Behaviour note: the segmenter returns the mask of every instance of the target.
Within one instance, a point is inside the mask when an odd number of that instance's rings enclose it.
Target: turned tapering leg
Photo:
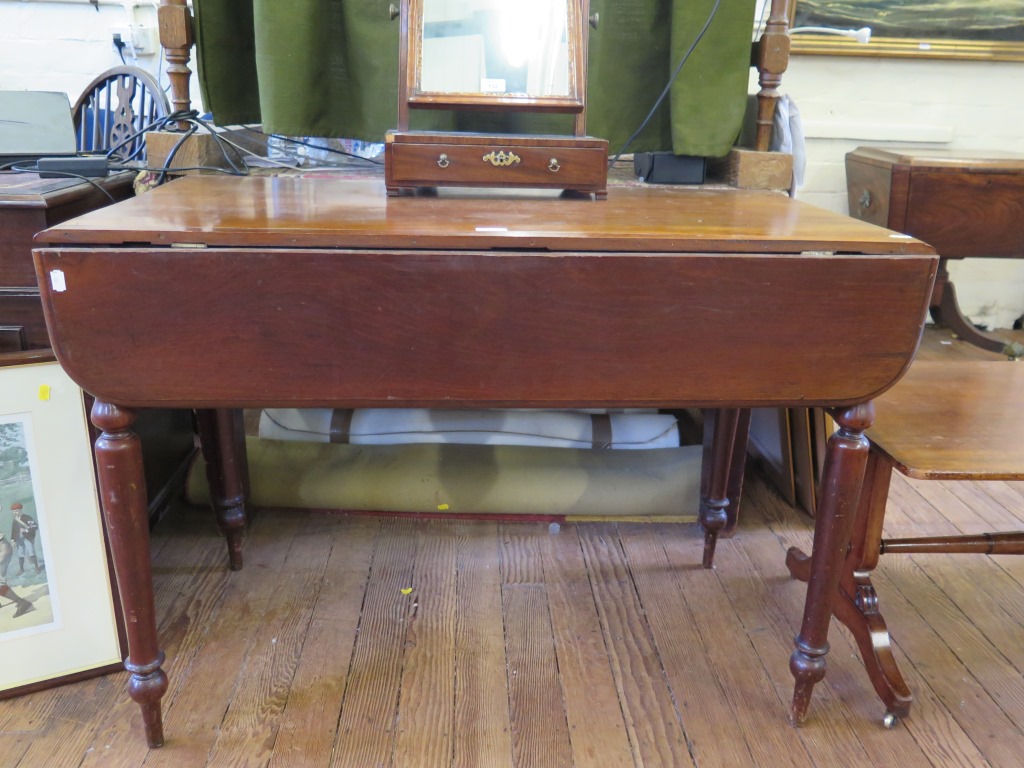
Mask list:
[[[167,678],[161,667],[165,657],[158,647],[150,557],[147,501],[140,440],[130,429],[136,412],[96,400],[91,411],[92,422],[102,432],[94,444],[102,508],[107,528],[130,652],[124,666],[131,674],[128,686],[129,696],[141,706],[148,745],[154,748],[164,745],[160,701],[167,688]]]
[[[247,520],[245,505],[248,481],[247,463],[244,440],[241,411],[229,409],[196,410],[197,423],[202,453],[206,462],[206,469],[212,507],[216,515],[218,525],[227,541],[230,570],[241,570],[243,563],[242,543]]]
[[[808,573],[808,584],[801,630],[795,640],[796,647],[791,657],[790,668],[796,681],[790,714],[791,724],[800,725],[805,721],[813,686],[825,676],[828,632],[855,519],[869,451],[869,443],[863,433],[874,422],[874,406],[869,403],[833,412],[839,430],[829,438],[821,482],[821,497],[816,514],[813,547]]]
[[[729,492],[729,484],[738,424],[740,420],[741,413],[740,409],[719,409],[714,416],[712,444],[710,454],[710,468],[707,486],[702,495],[700,506],[699,519],[705,533],[703,560],[703,568],[712,568],[718,535],[728,522]]]

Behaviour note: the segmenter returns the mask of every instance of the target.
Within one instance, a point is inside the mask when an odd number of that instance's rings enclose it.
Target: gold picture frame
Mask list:
[[[121,617],[116,607],[96,484],[89,429],[82,391],[46,352],[0,354],[0,512],[0,653],[11,663],[0,665],[0,699],[121,669],[125,651]]]
[[[1000,61],[1024,61],[1024,0],[941,0],[929,3],[929,13],[915,13],[913,6],[922,0],[795,0],[792,28],[823,27],[838,29],[872,28],[872,36],[868,44],[834,34],[793,34],[791,51],[795,54]]]

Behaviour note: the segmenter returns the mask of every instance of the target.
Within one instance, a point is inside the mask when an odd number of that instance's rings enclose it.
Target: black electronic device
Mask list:
[[[663,184],[702,184],[705,178],[706,158],[674,154],[670,152],[641,152],[634,155],[634,171],[641,182]]]
[[[102,177],[108,175],[109,170],[107,157],[102,155],[92,156],[64,157],[46,157],[40,158],[36,161],[35,168],[41,178],[57,178],[71,176],[94,177]]]

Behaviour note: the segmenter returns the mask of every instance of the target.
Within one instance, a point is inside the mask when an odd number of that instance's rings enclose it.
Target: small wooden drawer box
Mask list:
[[[559,188],[605,196],[608,155],[608,142],[601,139],[558,136],[506,136],[417,132],[390,132],[386,140],[386,182],[389,195],[403,189],[438,186],[464,186],[528,188],[533,187]],[[458,179],[444,180],[448,172]]]

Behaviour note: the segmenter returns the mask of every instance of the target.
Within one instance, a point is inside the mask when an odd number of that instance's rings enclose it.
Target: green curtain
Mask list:
[[[261,122],[267,131],[295,136],[344,137],[378,142],[397,121],[398,22],[388,19],[388,0],[194,0],[198,73],[205,104],[220,125]],[[715,0],[591,0],[591,11],[600,14],[599,27],[589,33],[587,133],[607,140],[615,153],[644,119],[678,63],[704,25]],[[755,0],[721,0],[715,19],[679,75],[668,98],[629,151],[671,150],[678,154],[712,157],[724,156],[738,137],[745,109]],[[411,110],[411,127],[423,129],[547,133],[572,133],[571,117],[563,115],[464,113]]]

